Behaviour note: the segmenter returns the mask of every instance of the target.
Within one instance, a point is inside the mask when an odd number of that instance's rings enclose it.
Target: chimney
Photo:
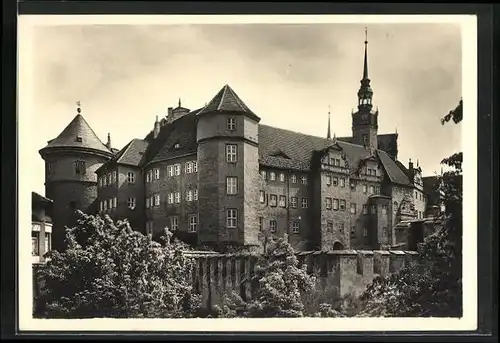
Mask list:
[[[414,166],[412,160],[411,162],[411,157],[409,160],[409,170],[412,176],[414,173]]]
[[[167,123],[169,123],[173,122],[173,107],[168,107],[167,119]]]
[[[156,116],[156,120],[154,124],[153,136],[155,140],[158,136],[160,131],[160,123],[158,119],[158,116]]]
[[[110,150],[112,149],[111,140],[110,133],[108,133],[106,146],[108,146],[106,147]]]

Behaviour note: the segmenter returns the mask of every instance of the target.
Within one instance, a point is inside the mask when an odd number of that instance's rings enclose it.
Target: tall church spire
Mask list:
[[[365,37],[364,46],[365,44],[364,54],[363,75],[360,88],[358,92],[358,107],[361,111],[362,108],[371,109],[372,107],[372,100],[373,92],[370,85],[370,80],[368,76],[368,64],[367,47],[368,43],[367,36],[367,28],[365,28]]]
[[[331,139],[331,133],[330,118],[330,106],[329,104],[328,118],[328,122],[327,135],[327,139]]]

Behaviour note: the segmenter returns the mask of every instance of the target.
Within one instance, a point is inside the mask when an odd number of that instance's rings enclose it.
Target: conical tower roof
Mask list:
[[[106,147],[104,143],[100,140],[81,114],[78,114],[56,138],[50,141],[47,146],[40,151],[40,152],[58,148],[73,148],[78,149],[91,150],[109,155],[113,155],[112,151]]]
[[[249,108],[239,97],[233,89],[227,84],[212,98],[212,99],[198,114],[198,116],[208,113],[217,112],[223,112],[246,115],[252,117],[257,120],[261,119],[252,111]]]

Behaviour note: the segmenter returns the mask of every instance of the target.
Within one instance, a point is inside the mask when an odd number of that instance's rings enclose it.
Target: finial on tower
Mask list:
[[[330,105],[328,105],[328,122],[327,135],[327,139],[330,139],[331,138],[331,134],[330,117]]]
[[[365,44],[369,43],[368,42],[367,37],[367,28],[365,25]]]
[[[77,108],[77,113],[80,114],[81,112],[81,105],[80,101],[78,101],[76,102]]]
[[[363,75],[363,79],[366,80],[368,79],[368,71],[367,54],[367,46],[368,42],[367,37],[367,27],[365,27],[365,42],[364,40],[365,47],[364,60]]]
[[[178,103],[178,107],[181,107],[181,99],[179,96]]]
[[[418,168],[419,166],[419,159],[417,159],[416,164]]]

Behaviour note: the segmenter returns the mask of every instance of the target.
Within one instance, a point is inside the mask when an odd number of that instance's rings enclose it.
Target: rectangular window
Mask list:
[[[229,163],[236,163],[237,161],[237,145],[233,144],[227,144],[226,147],[226,161]]]
[[[367,228],[364,228],[363,231],[363,236],[366,237],[368,236],[368,232]]]
[[[340,222],[341,223],[337,223],[337,226],[339,233],[343,234],[344,232],[344,223]]]
[[[307,185],[307,178],[306,176],[302,176],[301,179],[301,184],[306,185]]]
[[[340,209],[341,211],[345,211],[346,207],[346,201],[342,199],[340,201]]]
[[[307,208],[308,206],[308,199],[306,198],[302,198],[301,201],[301,207],[303,208]]]
[[[167,173],[168,177],[173,177],[174,175],[174,167],[170,165],[171,166],[167,166]]]
[[[117,183],[117,171],[114,171],[113,174],[113,183]]]
[[[333,199],[333,208],[334,210],[338,210],[339,208],[339,200],[337,199]]]
[[[264,191],[260,191],[259,194],[259,202],[261,203],[265,203],[265,193]]]
[[[279,176],[280,183],[281,182],[285,182],[285,175],[284,173],[280,173]]]
[[[270,179],[271,181],[275,181],[276,179],[276,173],[274,172],[270,172]]]
[[[146,234],[148,235],[152,235],[153,231],[153,222],[151,221],[147,221],[146,224]]]
[[[335,159],[335,166],[340,166],[340,159]]]
[[[300,226],[298,221],[296,221],[292,223],[292,233],[299,233],[300,229]]]
[[[127,182],[129,183],[133,183],[131,184],[135,183],[135,173],[133,172],[128,172],[127,175]]]
[[[271,194],[270,197],[270,206],[272,207],[276,207],[277,205],[277,195]]]
[[[357,210],[357,207],[355,203],[351,203],[350,208],[350,213],[352,214],[356,214]]]
[[[345,178],[341,177],[340,180],[340,187],[345,187]]]
[[[292,183],[294,184],[297,183],[297,178],[295,174],[293,174],[290,176],[291,182]]]
[[[173,204],[174,202],[174,193],[169,193],[168,196],[167,203],[169,204]]]
[[[291,197],[290,202],[290,206],[293,208],[297,208],[297,197]]]
[[[259,231],[263,231],[263,222],[264,218],[263,217],[259,217]]]
[[[332,221],[328,221],[327,224],[327,231],[328,233],[332,233],[333,231],[333,223]]]
[[[186,200],[187,202],[191,202],[193,199],[193,191],[191,190],[187,190],[186,193]]]
[[[338,177],[334,176],[332,182],[333,180],[333,186],[338,186]]]
[[[235,209],[228,209],[227,212],[227,227],[230,228],[236,228],[237,224],[237,210]]]
[[[351,238],[355,238],[356,237],[356,233],[355,226],[352,226],[350,232],[350,234]]]
[[[103,202],[103,208],[105,212],[107,209],[107,205],[108,203],[105,199]]]
[[[45,249],[45,253],[49,252],[51,249],[51,233],[46,232],[45,234],[44,241]]]
[[[383,215],[387,214],[388,206],[386,205],[382,205],[382,213]]]
[[[415,198],[418,199],[418,193],[419,192],[415,191]]]
[[[106,177],[107,179],[107,184],[110,185],[112,184],[112,177],[111,173],[108,173]]]
[[[181,173],[181,165],[179,164],[175,164],[174,167],[174,174],[175,176],[179,176]]]
[[[330,186],[332,182],[332,179],[330,175],[327,175],[326,178],[326,185]]]
[[[371,205],[371,212],[372,214],[376,214],[377,213],[376,206],[377,205]]]
[[[263,179],[266,180],[267,180],[267,174],[265,170],[262,170],[260,173]]]
[[[181,199],[180,195],[180,192],[175,192],[175,203],[180,203],[180,197]]]
[[[193,169],[193,173],[197,173],[198,169],[198,165],[197,161],[193,161],[192,163]]]
[[[369,192],[370,194],[374,194],[375,192],[374,187],[375,186],[371,185],[369,187]]]
[[[192,215],[189,215],[189,221],[188,232],[193,233],[197,231],[197,226],[198,218],[196,214]]]
[[[178,217],[176,216],[172,216],[170,219],[170,230],[173,231],[177,231],[178,229]]]
[[[226,190],[227,194],[232,195],[233,195],[237,194],[238,190],[237,183],[237,177],[230,176],[226,178]]]
[[[236,118],[232,117],[233,118],[228,118],[227,121],[227,129],[228,131],[232,131],[236,130]]]
[[[39,254],[39,232],[32,232],[32,256],[38,256]]]
[[[275,220],[271,220],[270,223],[270,232],[272,232],[272,233],[276,232],[277,226],[277,222]]]
[[[100,201],[100,211],[102,212],[104,208],[103,203],[104,202]]]
[[[154,197],[154,205],[155,207],[160,206],[160,196],[159,194],[155,194]]]
[[[368,206],[369,205],[365,204],[363,206],[363,214],[368,214]]]
[[[136,199],[133,197],[129,197],[127,203],[127,207],[131,209],[134,209],[136,205]]]
[[[152,182],[153,180],[153,170],[149,170],[148,172],[149,182]]]
[[[85,173],[85,161],[76,161],[75,160],[74,165],[75,174],[80,175],[84,175]]]
[[[154,170],[154,179],[157,180],[159,179],[159,170],[160,169],[156,168]]]
[[[109,204],[108,202],[108,208],[111,209],[113,208],[113,198],[112,198],[108,199]]]
[[[363,184],[363,193],[367,193],[367,185],[365,184]]]
[[[194,201],[198,201],[198,189],[194,189],[193,194]]]
[[[351,191],[356,191],[356,183],[355,181],[351,181],[350,185]]]
[[[325,199],[326,203],[326,208],[327,210],[331,210],[332,208],[332,199],[328,197]]]
[[[186,162],[185,165],[185,173],[187,174],[191,174],[193,171],[193,163],[191,162]]]
[[[382,233],[384,237],[386,237],[388,232],[387,233],[387,228],[385,227],[384,226],[383,231]]]
[[[279,206],[285,208],[286,206],[286,196],[280,195],[279,202]]]

